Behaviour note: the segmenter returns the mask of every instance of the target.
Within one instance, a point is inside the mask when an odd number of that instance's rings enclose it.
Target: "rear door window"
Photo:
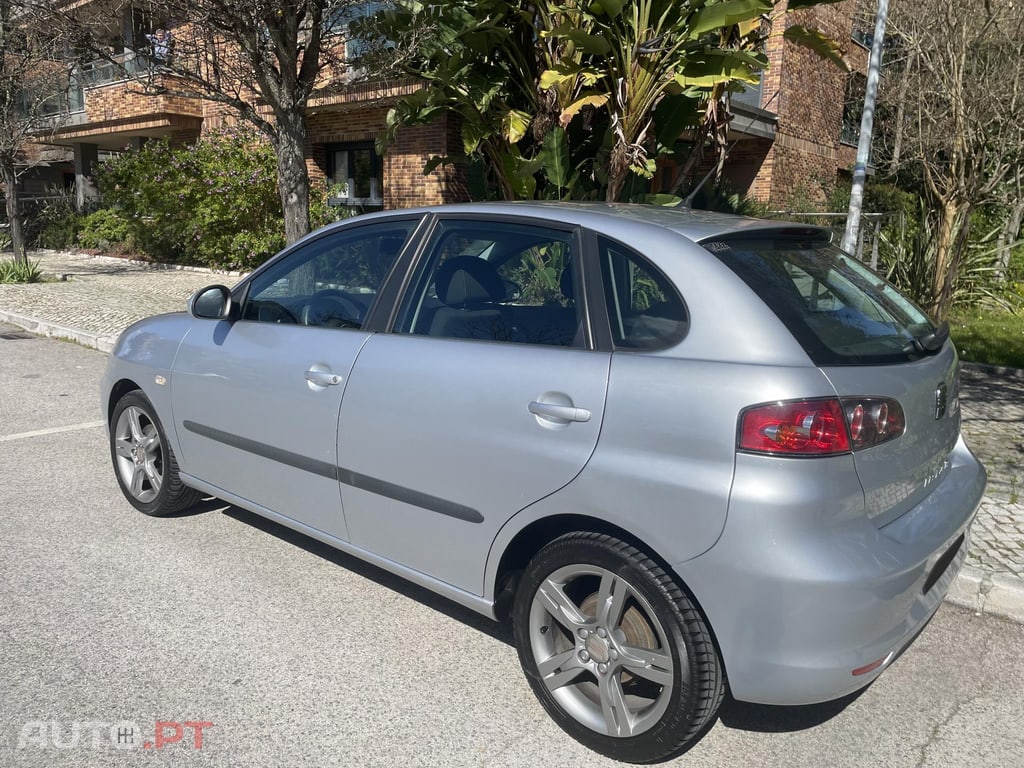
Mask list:
[[[818,232],[802,235],[767,232],[754,235],[722,237],[701,243],[740,277],[779,316],[817,365],[849,365],[893,363],[918,357],[912,342],[935,329],[925,314],[881,277],[831,244]]]
[[[519,222],[441,219],[430,240],[424,264],[402,306],[396,326],[396,332],[450,338],[558,346],[585,346],[582,310],[574,301],[573,266],[578,247],[575,232]]]

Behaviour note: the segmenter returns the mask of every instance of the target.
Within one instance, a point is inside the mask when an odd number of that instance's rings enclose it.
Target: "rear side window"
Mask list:
[[[688,316],[682,299],[667,278],[643,257],[618,243],[604,238],[598,238],[603,288],[611,327],[613,342],[616,348],[639,350],[665,348],[678,342],[685,336],[688,326]]]
[[[740,277],[779,317],[817,365],[849,365],[895,363],[918,357],[912,342],[935,329],[924,313],[882,278],[816,234],[798,235],[771,232],[719,238],[701,243]]]

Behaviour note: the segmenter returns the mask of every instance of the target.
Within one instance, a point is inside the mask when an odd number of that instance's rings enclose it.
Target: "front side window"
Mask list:
[[[702,244],[740,277],[779,317],[817,365],[847,365],[900,362],[916,355],[914,341],[933,331],[934,327],[925,314],[881,277],[828,242],[827,236],[811,232],[805,235],[766,232],[762,234],[719,238]]]
[[[682,300],[667,278],[643,257],[618,243],[600,238],[599,248],[603,287],[615,347],[626,349],[648,349],[663,348],[676,343],[685,335],[688,325],[688,316]]]
[[[573,267],[576,257],[576,236],[570,232],[523,224],[450,220],[440,222],[430,241],[427,258],[402,306],[396,331],[438,337],[563,346],[582,345],[581,318],[575,299]]]
[[[294,323],[310,326],[360,327],[380,287],[416,223],[410,219],[333,232],[302,246],[253,277],[242,310],[242,319],[259,322]]]

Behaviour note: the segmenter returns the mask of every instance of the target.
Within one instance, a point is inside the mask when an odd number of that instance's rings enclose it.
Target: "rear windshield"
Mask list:
[[[740,277],[779,317],[817,365],[849,365],[893,363],[917,358],[912,341],[934,330],[934,326],[924,313],[883,279],[855,259],[831,244],[817,231],[795,231],[758,233],[715,238],[701,243]]]

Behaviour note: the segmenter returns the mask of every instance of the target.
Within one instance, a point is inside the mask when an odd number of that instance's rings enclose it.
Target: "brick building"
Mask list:
[[[867,50],[853,41],[856,0],[800,11],[771,30],[766,49],[771,64],[760,85],[734,99],[729,141],[737,141],[724,170],[732,189],[782,208],[795,196],[822,202],[835,182],[852,166],[856,148],[842,138],[857,140],[843,129],[847,76],[809,51],[782,40],[783,23],[817,26],[846,45],[856,72],[866,68]],[[95,62],[69,68],[70,88],[56,127],[39,138],[50,146],[48,172],[34,183],[75,185],[78,203],[84,207],[96,193],[90,182],[93,167],[108,154],[130,150],[150,138],[169,137],[172,142],[188,142],[231,119],[218,104],[172,95],[177,79],[150,56],[147,35],[168,22],[113,0],[69,0],[71,5],[85,9],[108,7],[109,31],[117,63]],[[445,118],[428,126],[405,128],[383,158],[374,149],[374,141],[384,130],[386,112],[395,99],[416,89],[414,81],[372,85],[352,83],[310,100],[307,111],[309,134],[306,157],[312,184],[329,187],[337,198],[361,210],[460,200],[468,194],[459,173],[445,165],[424,176],[423,165],[434,155],[446,155],[460,143],[457,126]],[[58,158],[58,147],[71,157]]]
[[[816,53],[784,41],[782,24],[777,24],[768,39],[766,51],[771,64],[763,76],[756,108],[774,117],[774,135],[743,137],[725,171],[737,189],[748,190],[751,197],[784,208],[798,196],[819,204],[825,200],[838,179],[848,180],[855,160],[861,102],[848,100],[849,81],[859,82],[867,68],[868,52],[859,26],[858,1],[846,0],[840,3],[820,6],[790,14],[786,23],[821,29],[831,39],[843,42],[852,70],[850,75],[821,60]],[[747,119],[740,103],[734,123],[742,136]]]

